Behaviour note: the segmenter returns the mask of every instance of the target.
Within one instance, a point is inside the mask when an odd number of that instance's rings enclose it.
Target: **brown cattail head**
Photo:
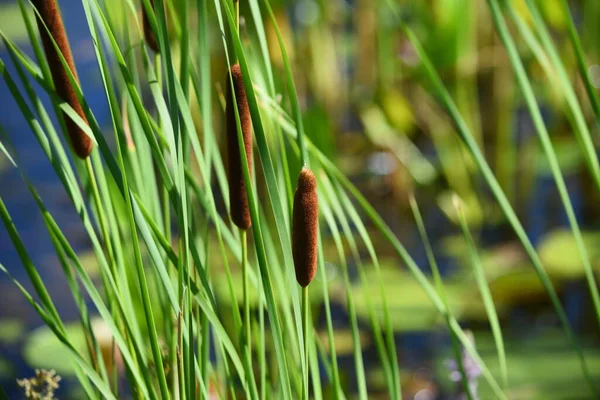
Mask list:
[[[235,94],[235,99],[239,116],[241,128],[250,176],[252,176],[252,123],[241,71],[239,64],[236,64],[231,67],[231,74],[227,83],[226,110],[226,125],[228,160],[228,174],[231,218],[235,225],[244,230],[250,228],[252,223],[251,219],[243,173],[242,161],[239,151],[239,145],[233,94],[231,90],[231,83]]]
[[[150,23],[148,14],[145,9],[143,5],[143,0],[142,3],[143,27],[146,44],[156,53],[160,53],[160,49],[155,35],[153,31]],[[155,11],[154,4],[154,0],[149,0],[152,7]]]
[[[315,176],[313,172],[307,168],[303,168],[299,175],[297,187],[294,198],[293,211],[292,236],[292,249],[297,282],[303,287],[307,287],[316,274],[317,266],[317,246],[318,224],[318,208],[317,185]]]
[[[60,56],[53,43],[52,37],[56,43],[77,82],[79,82],[63,23],[55,0],[32,0],[33,4],[39,13],[36,17],[46,56],[51,72],[56,92],[61,99],[69,104],[84,121],[88,123],[73,87],[69,79],[68,73],[63,66]],[[65,112],[64,117],[71,144],[76,154],[83,159],[89,156],[93,147],[93,142]]]

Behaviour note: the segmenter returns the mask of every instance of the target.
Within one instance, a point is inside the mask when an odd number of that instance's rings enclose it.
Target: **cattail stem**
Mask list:
[[[235,22],[236,30],[239,34],[240,19],[239,4],[239,0],[234,0],[235,18]]]
[[[62,57],[74,77],[75,83],[79,84],[78,78],[66,33],[56,0],[31,0],[37,11],[36,19],[46,57],[56,92],[61,99],[70,105],[77,114],[88,124],[75,90],[69,78],[69,74],[63,65]],[[84,160],[89,156],[93,148],[92,140],[67,114],[63,113],[68,135],[73,149],[77,156]]]
[[[242,263],[243,285],[243,305],[244,309],[243,322],[245,332],[243,340],[244,346],[251,364],[252,355],[251,334],[250,306],[249,301],[248,271],[247,254],[248,251],[247,246],[247,235],[246,231],[240,229],[240,237],[242,248]]]
[[[260,399],[266,399],[267,387],[267,365],[266,354],[265,331],[265,317],[264,312],[265,306],[264,301],[262,296],[259,296],[259,332],[258,348],[257,353],[259,366],[260,382]],[[261,279],[259,279],[259,293],[264,293]]]
[[[237,33],[239,34],[240,29],[240,19],[239,0],[233,0],[234,2],[235,22],[235,28]],[[234,57],[236,64],[238,61],[238,57],[236,52],[235,55],[235,59]],[[235,51],[235,46],[234,49]]]
[[[302,317],[303,338],[304,360],[304,364],[303,373],[304,371],[302,396],[303,400],[309,400],[309,353],[308,349],[309,349],[308,343],[309,339],[309,325],[310,327],[309,318],[309,312],[310,302],[308,294],[308,286],[304,286],[302,289]]]

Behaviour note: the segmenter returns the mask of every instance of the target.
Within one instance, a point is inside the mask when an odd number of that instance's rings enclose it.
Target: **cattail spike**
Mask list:
[[[144,35],[146,43],[155,53],[159,53],[160,49],[155,35],[153,31],[150,23],[148,14],[145,9],[143,5],[143,0],[142,5],[143,25]],[[149,0],[153,10],[155,10],[154,4],[154,0]]]
[[[317,266],[317,246],[318,224],[318,209],[317,184],[315,176],[313,172],[307,168],[303,168],[299,175],[297,187],[294,198],[293,211],[292,238],[292,249],[297,282],[303,287],[307,287],[316,274]]]
[[[63,66],[60,56],[52,40],[54,39],[75,79],[79,83],[66,33],[56,0],[32,0],[33,4],[39,13],[36,17],[40,34],[56,92],[61,99],[69,104],[80,117],[88,124],[81,105],[78,100],[76,93],[69,79],[68,73]],[[64,117],[71,144],[77,156],[83,159],[87,158],[93,149],[93,143],[91,139],[65,112]]]
[[[228,160],[228,174],[231,218],[235,225],[244,230],[248,229],[252,225],[242,166],[242,162],[239,151],[239,145],[233,94],[231,90],[231,82],[235,93],[235,99],[237,107],[250,175],[252,177],[252,123],[241,71],[239,64],[236,64],[231,67],[231,74],[227,84],[226,109],[226,125]]]

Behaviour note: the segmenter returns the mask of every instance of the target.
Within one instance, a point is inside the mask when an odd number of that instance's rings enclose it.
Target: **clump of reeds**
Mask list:
[[[61,99],[69,104],[80,117],[87,123],[82,107],[77,98],[76,92],[69,79],[68,73],[62,64],[60,55],[54,45],[53,39],[63,56],[77,83],[79,82],[69,44],[60,13],[57,5],[56,0],[33,0],[33,4],[37,10],[36,18],[42,42],[51,73],[56,92]],[[64,117],[71,144],[77,156],[83,159],[87,158],[93,149],[93,143],[91,139],[65,112]]]
[[[226,107],[226,126],[228,161],[228,172],[231,219],[238,228],[245,230],[251,227],[252,223],[244,179],[242,160],[240,154],[234,100],[237,107],[250,176],[252,176],[252,123],[241,71],[239,64],[235,64],[231,68],[227,86]],[[235,96],[235,100],[232,91],[232,85]]]
[[[142,2],[143,28],[145,40],[147,45],[151,48],[154,52],[159,53],[160,49],[155,35],[150,23],[148,14],[145,9]],[[150,4],[152,5],[152,9],[155,10],[154,4],[154,0],[149,0]]]
[[[303,287],[308,286],[315,276],[317,268],[317,246],[318,224],[318,208],[317,185],[314,173],[309,169],[303,168],[300,173],[294,198],[293,210],[292,241],[292,249],[297,282]]]

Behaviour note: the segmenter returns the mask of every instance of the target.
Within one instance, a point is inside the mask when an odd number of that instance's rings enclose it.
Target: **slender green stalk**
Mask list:
[[[244,337],[242,342],[248,357],[251,363],[252,357],[251,327],[249,291],[248,263],[247,260],[248,255],[247,240],[247,234],[245,230],[240,229],[240,238],[242,249],[242,268],[243,290],[243,305],[244,311],[243,315]]]
[[[312,328],[312,324],[311,324],[308,347],[310,355],[306,359],[310,362],[310,366],[308,369],[310,372],[312,383],[314,398],[314,400],[323,400],[323,392],[320,375],[321,372],[319,367],[318,356],[314,336],[314,332]],[[308,320],[312,322],[312,313],[309,304],[309,311]]]
[[[309,330],[311,326],[309,319],[309,313],[310,301],[308,293],[308,286],[302,287],[302,308],[303,322],[302,326],[303,336],[304,365],[303,369],[304,373],[303,381],[302,398],[305,400],[309,400],[309,365],[310,367],[309,358]]]
[[[565,0],[560,0],[559,2],[567,23],[570,39],[576,54],[577,65],[582,79],[584,83],[587,94],[595,114],[597,125],[600,120],[600,101],[597,92],[592,83],[587,70],[587,64],[579,36],[575,27],[568,2]]]
[[[189,100],[190,57],[190,40],[189,11],[188,0],[179,0],[180,2],[181,37],[181,51],[180,72],[178,77],[180,81],[184,95]],[[187,155],[187,150],[183,152]]]
[[[239,7],[240,9],[239,0],[233,0],[235,12],[235,24],[237,32],[239,33],[240,21],[240,12]]]
[[[258,357],[259,366],[260,386],[260,399],[265,399],[267,391],[267,369],[266,338],[265,324],[264,309],[264,301],[263,296],[259,296],[259,328]],[[260,284],[259,292],[262,293],[262,284]]]
[[[200,32],[198,43],[198,55],[199,75],[198,80],[201,85],[201,91],[196,83],[194,73],[192,77],[197,97],[200,103],[200,110],[202,117],[202,125],[204,136],[204,146],[206,153],[206,169],[207,176],[211,176],[211,170],[212,154],[211,147],[213,136],[211,114],[212,101],[211,97],[210,84],[211,65],[210,60],[211,53],[209,37],[209,20],[207,4],[208,0],[199,0],[197,8],[198,18],[198,24]],[[208,378],[210,363],[210,329],[208,321],[204,313],[201,313],[202,336],[201,353],[201,373],[202,381],[208,382]],[[208,259],[210,239],[209,232],[209,220],[207,220],[206,241],[206,258]],[[210,278],[210,269],[206,267],[206,275],[208,281]],[[228,193],[222,185],[222,193]],[[225,204],[229,204],[228,199],[225,199]],[[205,261],[207,267],[209,263]]]
[[[322,282],[324,305],[328,339],[329,351],[330,355],[329,359],[331,366],[331,379],[334,392],[334,400],[340,400],[343,398],[343,394],[341,385],[335,346],[334,334],[331,311],[327,274],[323,258],[323,245],[321,236],[319,233],[318,250],[318,269]]]

